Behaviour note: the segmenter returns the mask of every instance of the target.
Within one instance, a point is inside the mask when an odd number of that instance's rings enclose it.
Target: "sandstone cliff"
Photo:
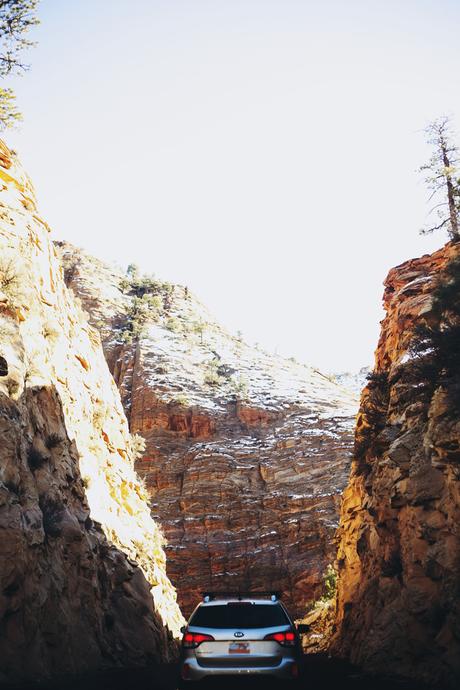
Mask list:
[[[414,678],[457,685],[460,675],[460,500],[459,313],[459,245],[450,243],[436,253],[405,263],[389,272],[385,285],[384,301],[386,313],[376,354],[375,369],[368,386],[363,391],[357,423],[355,455],[350,482],[344,496],[339,537],[338,633],[334,650],[371,671],[391,671]]]
[[[354,396],[318,371],[247,346],[241,338],[230,336],[186,288],[134,275],[127,277],[66,243],[59,243],[67,283],[80,298],[101,333],[108,363],[120,390],[132,432],[141,434],[147,442],[146,454],[135,464],[151,493],[153,516],[160,516],[167,539],[167,569],[186,614],[197,603],[200,591],[212,588],[282,588],[294,613],[301,614],[322,589],[322,576],[327,564],[334,560],[333,536],[337,526],[340,497],[348,477],[353,426],[357,402]]]
[[[71,292],[65,286],[48,228],[38,214],[32,186],[8,148],[0,146],[0,681],[42,677],[109,666],[133,665],[173,658],[177,646],[173,639],[182,623],[173,588],[166,575],[162,533],[150,515],[145,488],[133,469],[135,441],[130,435],[118,392],[104,359],[99,335],[90,325]]]

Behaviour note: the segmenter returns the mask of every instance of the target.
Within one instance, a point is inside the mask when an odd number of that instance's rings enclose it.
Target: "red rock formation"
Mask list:
[[[255,427],[265,428],[275,421],[275,420],[278,415],[263,409],[252,408],[238,402],[236,409],[236,414],[239,420],[244,424],[246,428]]]
[[[160,518],[167,539],[168,573],[178,590],[180,603],[187,615],[203,590],[214,588],[281,588],[295,613],[304,613],[306,604],[322,590],[322,574],[335,553],[333,541],[341,493],[347,481],[356,399],[333,381],[309,368],[252,348],[226,332],[188,290],[178,286],[167,288],[160,314],[156,311],[139,341],[123,345],[120,330],[128,321],[130,297],[120,291],[116,296],[114,271],[76,248],[60,244],[68,284],[81,299],[94,322],[98,321],[109,365],[120,390],[132,432],[142,434],[146,441],[146,454],[135,464],[151,494],[153,516]],[[151,286],[157,297],[163,295],[161,283]]]
[[[459,594],[460,525],[460,426],[458,409],[452,404],[453,383],[444,376],[430,380],[422,376],[421,361],[408,350],[420,324],[430,324],[440,329],[433,293],[448,262],[460,254],[460,245],[451,243],[435,253],[405,263],[391,270],[385,283],[384,301],[386,313],[376,354],[376,367],[372,379],[363,392],[357,423],[355,454],[350,482],[344,494],[339,535],[339,554],[338,631],[334,644],[334,650],[371,671],[397,673],[414,678],[457,685],[460,678],[460,602]]]
[[[177,432],[180,437],[194,439],[203,439],[211,437],[215,430],[215,423],[210,416],[189,408],[177,405],[173,402],[166,405],[148,391],[148,411],[146,415],[146,396],[142,394],[135,396],[130,405],[130,416],[136,418],[136,433],[140,433],[145,436],[153,430]]]
[[[98,334],[91,326],[65,284],[46,225],[37,214],[31,184],[10,152],[0,141],[0,683],[110,667],[130,666],[174,658],[177,646],[172,637],[177,634],[182,620],[171,584],[166,576],[162,533],[150,516],[143,487],[133,469],[132,442],[118,392],[105,362]]]

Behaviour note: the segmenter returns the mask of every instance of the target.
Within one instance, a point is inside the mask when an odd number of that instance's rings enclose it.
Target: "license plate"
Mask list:
[[[232,642],[229,646],[229,654],[249,654],[250,652],[250,647],[249,642]]]

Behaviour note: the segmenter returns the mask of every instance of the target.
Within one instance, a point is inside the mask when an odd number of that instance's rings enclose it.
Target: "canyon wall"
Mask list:
[[[358,406],[355,396],[316,370],[247,345],[241,337],[231,336],[185,286],[171,285],[154,278],[125,275],[66,243],[57,243],[65,269],[66,282],[80,298],[94,325],[100,330],[107,360],[119,388],[132,431],[142,435],[147,445],[145,454],[135,464],[150,493],[153,516],[160,517],[167,539],[167,569],[186,615],[200,599],[200,592],[209,589],[280,589],[294,614],[302,615],[308,603],[322,592],[324,570],[335,558],[334,534],[337,526],[341,493],[348,479],[355,414]]]
[[[460,479],[459,334],[459,244],[450,243],[435,253],[405,263],[391,270],[385,283],[384,303],[386,312],[376,353],[375,371],[362,395],[357,424],[355,453],[350,482],[344,495],[339,536],[338,630],[333,650],[374,672],[391,672],[433,683],[447,683],[457,687],[460,676]]]
[[[72,293],[65,287],[62,272],[46,223],[38,216],[33,188],[13,154],[0,142],[0,678],[0,682],[35,679],[105,667],[138,665],[175,658],[181,618],[174,589],[165,573],[164,537],[151,517],[146,492],[133,467],[135,439],[131,437],[118,392],[106,364],[97,331],[91,327]]]

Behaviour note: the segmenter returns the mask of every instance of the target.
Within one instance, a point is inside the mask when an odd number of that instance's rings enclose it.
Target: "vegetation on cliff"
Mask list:
[[[433,150],[431,157],[425,165],[421,166],[420,170],[426,174],[425,181],[430,192],[429,200],[436,203],[429,212],[437,217],[436,224],[428,224],[420,233],[425,234],[441,229],[446,230],[451,241],[460,239],[459,228],[460,198],[460,177],[458,177],[459,151],[457,146],[454,142],[449,118],[444,116],[430,123],[426,128],[427,140]]]
[[[167,318],[171,308],[171,303],[174,287],[171,283],[156,280],[154,276],[141,275],[136,265],[130,264],[127,269],[126,275],[120,279],[120,290],[129,297],[130,301],[125,320],[121,333],[121,340],[126,343],[130,343],[143,337],[146,333],[148,322],[158,322],[162,316],[168,319],[168,326],[172,331],[171,318]]]
[[[0,4],[0,81],[12,74],[20,74],[26,71],[29,67],[23,60],[23,52],[35,44],[28,39],[29,30],[39,23],[36,13],[38,0],[3,0]],[[16,106],[14,89],[2,87],[0,89],[0,129],[5,129],[12,126],[22,119],[22,115]]]
[[[447,393],[451,415],[457,416],[460,411],[460,257],[454,257],[447,264],[435,281],[432,294],[432,306],[430,317],[417,325],[409,350],[415,357],[412,368],[414,381],[421,393],[430,398],[439,386]]]

